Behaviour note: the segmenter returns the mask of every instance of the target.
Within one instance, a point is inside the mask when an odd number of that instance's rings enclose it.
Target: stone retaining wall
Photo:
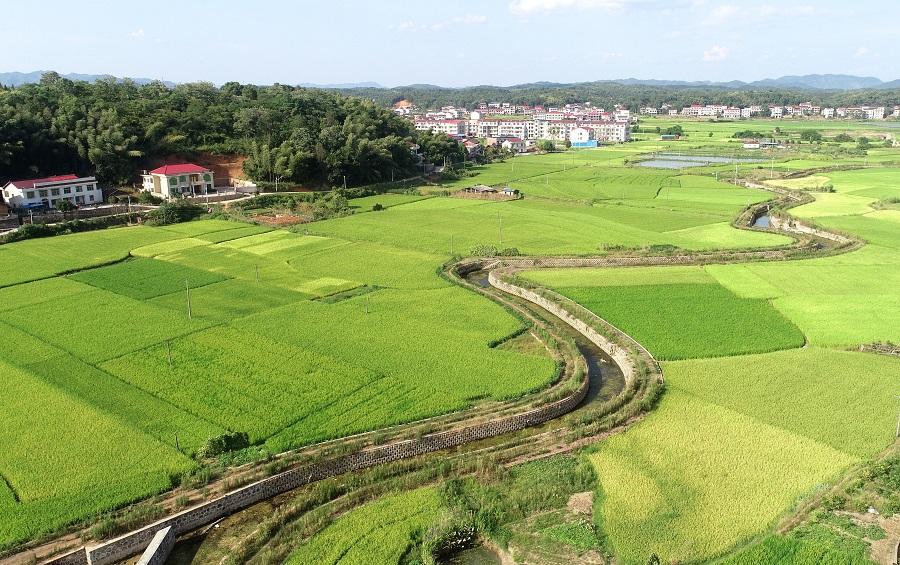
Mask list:
[[[703,264],[724,263],[763,259],[768,260],[780,260],[794,253],[815,249],[812,245],[787,249],[763,251],[729,252],[721,252],[713,254],[694,254],[663,256],[619,256],[597,257],[511,257],[495,258],[498,264],[519,269],[569,267],[615,267],[648,266],[690,265]]]
[[[773,228],[783,230],[789,232],[807,235],[812,235],[837,242],[843,244],[852,243],[853,239],[837,234],[822,230],[816,229],[798,222],[791,218],[786,220],[775,217],[770,217],[770,224]]]
[[[555,302],[526,289],[504,282],[495,271],[491,271],[488,279],[491,285],[507,293],[518,296],[535,304],[550,312],[571,326],[608,354],[620,368],[627,383],[632,383],[634,376],[634,366],[629,358],[627,350],[610,341],[585,322],[578,318]],[[610,326],[625,338],[629,339],[632,343],[652,358],[648,352],[622,332]],[[591,316],[597,317],[592,312]]]
[[[175,543],[176,539],[171,528],[165,528],[156,534],[136,565],[163,565],[166,561]]]

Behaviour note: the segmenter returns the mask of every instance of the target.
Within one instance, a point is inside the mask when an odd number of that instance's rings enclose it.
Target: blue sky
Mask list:
[[[893,5],[883,0],[830,1],[763,0],[759,2],[702,0],[391,0],[327,0],[319,2],[267,0],[157,0],[137,2],[126,0],[5,0],[3,5],[4,39],[0,52],[0,71],[33,71],[37,70],[157,78],[179,82],[199,81],[272,84],[376,82],[385,86],[427,83],[453,87],[482,84],[507,85],[539,81],[578,82],[632,77],[679,80],[749,81],[786,75],[838,73],[877,77],[886,81],[900,78]]]

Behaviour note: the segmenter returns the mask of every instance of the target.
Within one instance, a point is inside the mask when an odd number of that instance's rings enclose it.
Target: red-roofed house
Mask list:
[[[213,192],[214,178],[211,170],[189,163],[184,164],[166,165],[150,171],[142,176],[143,182],[142,189],[155,195],[168,199],[182,197],[188,197],[207,194]]]
[[[4,199],[12,207],[17,208],[45,206],[55,209],[57,201],[65,199],[77,205],[101,203],[103,199],[102,192],[99,188],[95,177],[79,177],[73,174],[35,179],[10,181],[2,189]]]

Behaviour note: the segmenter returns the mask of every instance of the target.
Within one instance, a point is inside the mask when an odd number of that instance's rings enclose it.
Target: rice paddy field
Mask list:
[[[11,344],[0,356],[4,395],[0,496],[0,548],[166,489],[197,464],[190,456],[210,438],[231,430],[247,432],[252,441],[274,452],[461,409],[483,399],[509,399],[548,385],[556,366],[542,348],[523,354],[487,345],[517,332],[522,325],[498,306],[439,278],[435,272],[447,256],[377,244],[303,235],[221,221],[203,221],[166,228],[125,228],[11,244],[0,247],[12,266],[0,291],[0,327]],[[47,264],[40,278],[17,266],[17,248],[27,263],[36,251],[36,242]],[[123,238],[107,252],[105,245],[117,235]]]
[[[837,193],[817,193],[815,203],[793,209],[794,215],[865,239],[869,245],[849,254],[799,261],[668,268],[545,270],[524,273],[524,277],[568,296],[627,331],[660,358],[668,389],[659,407],[635,428],[596,445],[591,457],[597,470],[601,503],[595,519],[606,535],[612,550],[625,563],[644,563],[652,552],[665,562],[700,563],[719,556],[767,531],[808,496],[838,478],[847,467],[875,457],[894,441],[897,377],[900,373],[900,359],[850,351],[859,344],[900,340],[897,289],[900,282],[898,212],[872,209],[869,204],[892,191],[893,170],[877,168],[823,173],[825,178],[806,182],[833,183]],[[771,537],[721,562],[726,563],[862,563],[866,560],[795,538]]]
[[[691,172],[631,167],[641,153],[667,150],[655,140],[623,146],[517,158],[472,170],[476,174],[439,189],[507,183],[526,195],[518,201],[498,202],[435,196],[387,195],[354,200],[354,215],[310,224],[308,234],[215,219],[161,227],[128,227],[0,245],[0,329],[10,345],[0,353],[0,419],[0,550],[167,489],[198,465],[192,455],[210,438],[231,430],[248,432],[251,442],[275,452],[465,408],[483,400],[509,399],[548,386],[555,366],[542,349],[487,346],[520,330],[522,324],[498,306],[437,276],[439,265],[479,244],[517,248],[521,254],[597,254],[608,248],[664,245],[693,250],[761,248],[789,244],[793,239],[770,231],[736,230],[730,223],[744,207],[771,194],[715,181],[733,165],[710,165]],[[777,181],[798,191],[833,183],[835,193],[816,193],[816,202],[791,210],[797,217],[866,239],[867,245],[853,253],[786,262],[651,268],[537,270],[522,276],[572,298],[634,336],[661,360],[668,388],[657,408],[631,429],[587,448],[599,484],[593,517],[605,545],[625,565],[645,563],[652,552],[667,562],[702,563],[747,545],[725,563],[808,563],[838,559],[812,542],[765,535],[803,501],[858,463],[876,456],[893,441],[900,359],[858,352],[859,344],[900,340],[900,263],[900,211],[871,208],[882,197],[899,196],[895,169],[879,166],[900,158],[898,151],[878,148],[866,156],[831,160],[798,151],[769,163],[740,165],[742,171],[767,165],[775,172],[816,167],[815,178]],[[424,489],[390,496],[348,514],[296,548],[291,563],[397,562],[424,528],[441,518],[437,490]],[[683,124],[690,135],[678,150],[733,151],[732,133],[743,129],[820,127],[802,122],[696,123]],[[870,125],[840,123],[833,128],[856,135],[872,134]],[[819,171],[828,164],[880,165],[845,171]],[[666,127],[676,124],[661,118],[646,123]]]
[[[300,546],[291,554],[286,563],[297,565],[312,563],[334,565],[367,565],[373,563],[398,563],[417,537],[421,538],[427,526],[437,521],[443,512],[440,496],[436,488],[425,488],[386,496],[376,502],[352,511],[341,517],[306,543]]]

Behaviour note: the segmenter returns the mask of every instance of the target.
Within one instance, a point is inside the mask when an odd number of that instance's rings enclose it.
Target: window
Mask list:
[[[71,194],[72,190],[71,187],[63,187],[63,193],[66,194]]]
[[[179,178],[179,182],[186,182],[186,177],[185,175],[181,175]]]
[[[89,201],[92,202],[95,200],[94,195],[92,194],[90,195],[89,196]]]
[[[45,189],[41,189],[38,191],[40,197],[47,197],[48,195],[48,191]]]
[[[206,184],[206,191],[208,191],[212,190],[212,185],[210,184]]]
[[[51,191],[51,195],[54,196],[59,196],[60,194],[60,189],[58,188],[52,188]]]
[[[79,185],[75,187],[75,192],[78,193],[82,192],[83,188],[83,187]],[[87,186],[90,187],[90,185]]]
[[[33,199],[35,196],[35,192],[33,191],[27,191],[26,194],[26,198],[29,199]]]
[[[203,180],[209,182],[207,181],[211,181],[211,175],[209,174],[204,174],[203,176]]]
[[[174,186],[177,185],[178,180],[174,177],[170,177],[172,178],[169,178],[169,182],[170,186]]]

